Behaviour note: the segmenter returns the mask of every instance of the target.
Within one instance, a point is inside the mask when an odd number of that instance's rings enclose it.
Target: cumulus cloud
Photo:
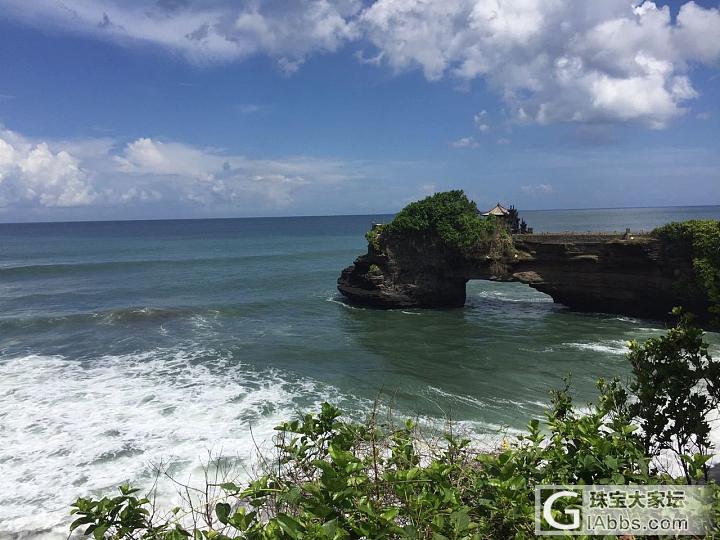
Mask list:
[[[218,149],[197,147],[183,143],[142,138],[123,144],[107,139],[72,141],[34,141],[8,130],[0,130],[0,208],[42,208],[90,206],[120,206],[132,203],[161,203],[177,206],[199,206],[207,209],[251,211],[281,209],[293,204],[296,195],[304,189],[322,189],[361,178],[357,165],[336,160],[304,157],[271,160],[255,159],[229,154]]]
[[[113,157],[120,170],[127,173],[163,176],[170,175],[203,179],[212,179],[211,171],[222,165],[222,158],[208,151],[179,143],[154,141],[150,138],[139,138],[125,146],[121,154]]]
[[[464,137],[451,142],[450,145],[454,148],[479,148],[479,143],[472,137]]]
[[[464,89],[480,78],[504,100],[510,115],[516,122],[557,123],[637,122],[658,129],[686,111],[687,103],[698,96],[690,78],[694,64],[716,64],[720,59],[720,8],[704,8],[691,1],[681,6],[674,21],[669,6],[638,0],[604,0],[599,3],[573,0],[387,0],[291,0],[286,2],[250,0],[158,0],[154,3],[138,0],[0,0],[4,14],[38,26],[48,26],[97,36],[122,43],[152,43],[180,53],[195,62],[241,60],[256,54],[267,54],[287,76],[299,70],[308,55],[335,51],[350,43],[359,62],[387,66],[395,70],[421,69],[429,81],[451,76]],[[479,129],[489,129],[488,123],[479,123]]]
[[[12,205],[37,205],[45,207],[66,207],[87,205],[95,201],[97,197],[87,176],[77,159],[66,151],[53,152],[45,141],[35,144],[8,130],[0,130],[0,208]]]
[[[346,163],[339,161],[301,157],[293,157],[282,160],[261,160],[226,154],[216,149],[204,149],[180,143],[156,141],[149,138],[141,138],[126,145],[113,159],[119,171],[135,177],[153,180],[157,184],[172,188],[174,200],[184,200],[208,206],[217,205],[246,205],[250,201],[274,208],[286,207],[292,203],[296,192],[305,186],[331,185],[359,178]]]
[[[683,103],[698,96],[686,72],[692,62],[716,62],[720,57],[720,12],[717,8],[705,9],[690,1],[682,6],[674,24],[669,8],[646,2],[633,5],[625,0],[607,0],[591,3],[572,0],[451,0],[427,3],[421,0],[378,0],[361,15],[368,37],[384,54],[385,61],[396,69],[420,67],[428,79],[438,79],[448,75],[467,80],[483,78],[500,93],[517,121],[545,123],[563,122],[636,121],[657,129],[685,111]]]

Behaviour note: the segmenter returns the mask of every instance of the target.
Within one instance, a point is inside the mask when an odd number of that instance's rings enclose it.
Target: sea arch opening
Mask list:
[[[537,307],[554,304],[553,298],[549,295],[539,291],[520,281],[501,281],[478,278],[468,279],[466,286],[466,294],[465,307],[486,307],[490,306],[510,308],[513,306],[519,308],[524,305],[530,304]]]

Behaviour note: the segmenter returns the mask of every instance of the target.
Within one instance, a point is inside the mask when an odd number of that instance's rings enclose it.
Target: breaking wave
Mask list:
[[[578,342],[564,343],[563,345],[568,348],[584,351],[591,351],[614,355],[624,355],[630,352],[626,341],[619,340],[606,340],[599,342],[589,342],[591,343]]]
[[[207,457],[206,450],[215,450],[244,464],[251,458],[256,441],[270,441],[275,425],[326,400],[343,401],[335,388],[273,369],[258,370],[211,350],[186,350],[177,348],[152,350],[127,355],[105,356],[82,362],[59,356],[28,355],[0,359],[0,458],[2,503],[0,507],[0,536],[13,533],[30,538],[67,536],[68,505],[78,496],[105,492],[126,481],[148,487],[153,479],[153,466],[162,462],[170,465],[178,477],[189,476]]]

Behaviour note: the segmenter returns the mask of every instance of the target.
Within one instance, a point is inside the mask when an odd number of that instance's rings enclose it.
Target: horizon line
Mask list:
[[[167,218],[136,218],[114,219],[88,219],[66,220],[30,221],[0,221],[0,225],[37,224],[58,224],[91,223],[153,222],[174,221],[197,221],[220,220],[286,219],[309,218],[354,217],[388,216],[397,214],[400,210],[393,212],[382,212],[355,214],[301,214],[281,216],[237,216],[215,217],[189,217]],[[720,203],[715,204],[677,205],[642,206],[619,206],[597,207],[565,208],[539,209],[518,209],[519,212],[548,212],[571,211],[610,210],[655,209],[686,208],[705,208],[720,207]]]

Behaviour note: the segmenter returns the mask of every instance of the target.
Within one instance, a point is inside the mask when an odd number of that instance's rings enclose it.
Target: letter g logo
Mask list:
[[[572,517],[572,523],[568,524],[559,523],[552,515],[552,506],[557,499],[565,497],[570,497],[574,499],[580,496],[580,494],[573,491],[563,490],[553,494],[543,503],[543,517],[550,526],[558,530],[572,530],[580,528],[580,509],[568,509],[564,510],[565,514]]]

